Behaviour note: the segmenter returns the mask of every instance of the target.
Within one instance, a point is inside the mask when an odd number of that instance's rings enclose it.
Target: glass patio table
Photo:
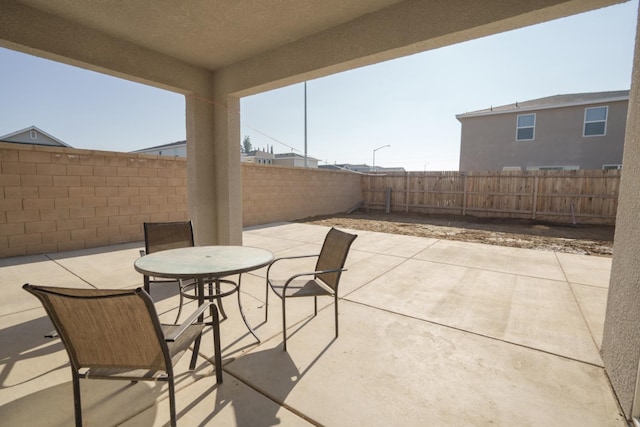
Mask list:
[[[164,278],[185,279],[196,279],[195,284],[183,286],[180,291],[185,298],[196,299],[200,305],[206,300],[216,301],[223,316],[227,317],[221,305],[221,298],[237,292],[239,309],[245,325],[258,342],[261,342],[245,317],[242,307],[240,295],[241,275],[268,265],[273,261],[274,257],[273,253],[264,249],[246,246],[196,246],[168,250],[152,253],[136,259],[134,266],[137,271],[145,275]],[[224,277],[239,274],[237,282]],[[205,282],[208,286],[208,293],[205,293]],[[196,293],[191,292],[195,287]]]

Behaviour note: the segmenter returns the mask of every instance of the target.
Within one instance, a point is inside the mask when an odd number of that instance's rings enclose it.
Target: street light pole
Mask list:
[[[376,151],[377,151],[384,148],[390,147],[390,145],[386,145],[379,147],[373,150],[373,161],[372,172],[375,172],[375,155]]]

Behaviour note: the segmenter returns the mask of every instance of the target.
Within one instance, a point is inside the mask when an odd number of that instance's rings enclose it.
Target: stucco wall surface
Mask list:
[[[636,402],[636,408],[633,408],[635,395],[640,394],[637,389],[637,380],[640,361],[640,292],[640,223],[638,215],[640,211],[640,138],[640,88],[637,83],[640,79],[640,30],[636,36],[632,83],[626,129],[623,163],[623,172],[620,186],[619,201],[614,241],[613,257],[601,351],[605,367],[619,401],[628,419],[632,416],[632,407],[635,416],[640,415],[640,402]]]

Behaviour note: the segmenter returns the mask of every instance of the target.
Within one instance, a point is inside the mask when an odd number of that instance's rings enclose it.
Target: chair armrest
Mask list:
[[[317,257],[320,255],[318,254],[311,254],[307,255],[302,255],[285,257],[281,257],[275,258],[272,262],[272,264],[277,261],[291,259],[304,258],[313,257]]]
[[[321,270],[310,272],[299,273],[292,276],[286,281],[283,287],[283,290],[286,290],[290,283],[294,280],[300,277],[305,276],[314,276],[320,274],[328,273],[332,273],[344,271],[347,271],[347,269],[343,268],[339,269]]]
[[[169,342],[173,342],[177,340],[182,333],[197,320],[199,316],[203,314],[205,310],[209,308],[213,304],[210,302],[206,302],[198,307],[198,309],[192,314],[170,334],[165,337],[165,341]]]
[[[269,265],[267,269],[266,276],[268,281],[269,273],[271,268],[276,262],[284,260],[298,259],[305,258],[317,257],[320,255],[318,254],[311,254],[309,255],[301,255],[297,256],[283,257],[275,258]]]

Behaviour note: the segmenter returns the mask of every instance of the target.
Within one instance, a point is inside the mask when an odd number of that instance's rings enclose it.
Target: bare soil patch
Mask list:
[[[354,229],[441,239],[481,243],[495,245],[589,255],[612,256],[614,226],[557,224],[545,223],[528,220],[497,218],[481,218],[466,216],[409,214],[401,213],[369,213],[357,212],[349,215],[339,215],[308,218],[300,222]]]

